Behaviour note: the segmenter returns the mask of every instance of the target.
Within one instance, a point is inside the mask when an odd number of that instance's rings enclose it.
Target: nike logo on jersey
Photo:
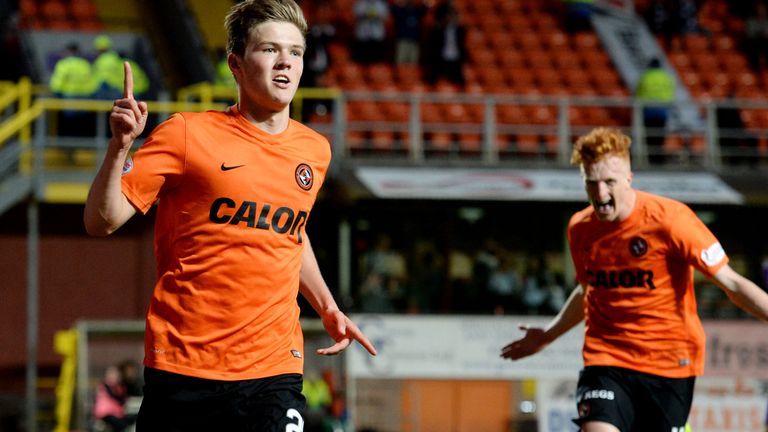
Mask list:
[[[240,165],[226,166],[225,163],[222,163],[220,167],[221,171],[227,171],[242,167],[245,165]]]

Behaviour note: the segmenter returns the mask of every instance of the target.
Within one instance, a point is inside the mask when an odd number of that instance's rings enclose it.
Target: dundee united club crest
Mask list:
[[[310,166],[303,163],[298,165],[295,171],[295,178],[299,186],[304,190],[309,190],[312,188],[314,179],[312,170]]]
[[[640,257],[646,254],[648,247],[646,240],[641,237],[636,236],[631,239],[629,243],[629,250],[632,255],[636,257]]]

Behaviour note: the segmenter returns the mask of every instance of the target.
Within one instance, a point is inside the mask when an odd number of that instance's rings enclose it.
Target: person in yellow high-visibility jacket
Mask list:
[[[90,63],[84,58],[80,56],[79,47],[75,42],[67,46],[64,56],[55,65],[49,82],[49,86],[52,92],[58,96],[64,98],[79,98],[92,96],[96,88],[97,83],[94,78]]]
[[[71,43],[66,48],[64,55],[55,65],[49,81],[49,87],[56,97],[64,99],[82,99],[94,97],[99,83],[95,78],[90,62],[80,55],[79,46],[75,43]],[[58,132],[60,135],[73,136],[89,136],[95,128],[95,122],[94,115],[86,111],[70,109],[59,112]]]
[[[644,104],[643,111],[643,116],[649,159],[650,163],[659,163],[664,161],[663,145],[665,136],[665,130],[669,116],[670,104],[674,101],[676,88],[674,77],[662,66],[659,58],[653,58],[649,63],[647,68],[641,76],[636,87],[635,96]]]
[[[94,48],[99,52],[93,63],[93,70],[99,85],[97,97],[101,99],[117,99],[122,95],[123,77],[123,60],[116,50],[112,49],[112,42],[108,35],[99,35],[94,40]]]

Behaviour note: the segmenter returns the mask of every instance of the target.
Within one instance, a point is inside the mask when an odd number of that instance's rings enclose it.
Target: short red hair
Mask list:
[[[629,149],[631,145],[631,138],[618,130],[619,129],[599,127],[594,129],[587,134],[579,137],[574,146],[571,158],[571,164],[575,165],[590,164],[597,162],[610,155],[622,158],[629,162],[630,158],[630,154]]]

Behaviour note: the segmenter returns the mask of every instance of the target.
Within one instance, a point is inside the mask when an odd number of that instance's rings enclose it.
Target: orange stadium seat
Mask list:
[[[536,72],[535,77],[536,82],[543,93],[549,95],[562,93],[564,86],[559,72],[553,68],[549,68],[547,69],[541,69]]]
[[[693,68],[699,71],[705,71],[720,70],[720,62],[718,58],[713,54],[708,52],[703,51],[699,53],[691,55],[691,64]]]
[[[697,33],[687,33],[682,36],[682,43],[685,50],[690,53],[695,54],[703,52],[708,52],[710,47],[709,37],[705,35]]]
[[[498,52],[510,50],[515,46],[514,40],[510,36],[509,31],[502,30],[497,28],[497,30],[492,30],[487,32],[487,39],[491,46]]]
[[[426,136],[425,142],[427,151],[431,153],[437,153],[442,154],[450,152],[452,150],[453,142],[453,138],[451,134],[447,132],[431,132],[425,134]]]
[[[370,141],[372,150],[382,152],[389,153],[395,149],[395,135],[394,131],[388,130],[375,130],[371,132],[371,139]]]
[[[379,103],[380,108],[383,112],[385,117],[388,121],[401,122],[405,123],[409,120],[410,110],[410,105],[406,102],[385,101]]]
[[[551,106],[543,105],[534,105],[526,107],[531,124],[545,125],[554,125],[556,122],[556,116],[555,107]]]
[[[552,59],[549,53],[545,51],[525,51],[525,56],[528,66],[538,71],[543,70],[551,70],[553,67],[552,63]]]
[[[501,124],[524,124],[527,120],[526,112],[521,106],[515,105],[498,105],[496,108],[496,114],[497,122]]]
[[[481,65],[484,67],[495,67],[496,59],[496,53],[491,47],[485,46],[479,46],[469,51],[469,58],[472,63]]]
[[[576,47],[575,51],[581,59],[583,65],[591,69],[596,72],[603,69],[615,70],[611,60],[605,52],[597,48],[592,48]]]
[[[503,68],[512,68],[521,67],[525,65],[525,60],[523,56],[519,51],[510,49],[498,53],[498,61],[499,65]]]
[[[440,104],[430,103],[422,103],[420,109],[421,107],[421,121],[424,123],[440,123],[444,121]]]
[[[70,0],[69,7],[70,15],[77,21],[85,21],[90,22],[99,20],[98,12],[94,4],[89,0]]]
[[[519,134],[515,137],[514,144],[515,153],[520,156],[529,155],[537,155],[540,150],[540,140],[538,134]]]
[[[526,16],[522,15],[513,15],[515,14],[506,16],[507,26],[512,34],[520,33],[525,33],[533,31],[531,22]]]
[[[558,22],[550,12],[543,12],[541,13],[533,13],[529,14],[530,19],[533,24],[533,27],[540,33],[544,34],[549,33],[555,31],[558,27]]]
[[[347,148],[354,154],[366,149],[368,140],[367,135],[364,131],[350,131],[347,133],[346,140]]]
[[[504,73],[502,69],[494,67],[482,68],[483,67],[474,70],[478,77],[476,77],[479,84],[485,88],[493,88],[499,85],[506,85],[507,80]]]
[[[482,147],[483,143],[482,134],[478,132],[463,132],[458,134],[457,139],[458,149],[460,153],[470,155],[474,155],[478,154],[482,151]]]
[[[350,121],[382,121],[386,119],[376,103],[368,100],[360,101],[353,100],[347,103],[347,116]]]
[[[569,50],[570,48],[569,38],[565,32],[558,30],[547,33],[544,39],[545,44],[548,49],[556,51]]]
[[[370,64],[365,71],[366,80],[372,87],[382,87],[394,84],[394,68],[392,65],[385,63]]]
[[[572,49],[568,48],[563,48],[562,51],[553,52],[554,66],[563,71],[568,71],[576,69],[581,69],[581,63],[578,54],[574,53]]]
[[[538,34],[532,31],[520,32],[515,31],[513,34],[515,39],[515,43],[519,48],[527,53],[542,52],[542,43]]]
[[[577,50],[590,50],[595,49],[600,47],[600,43],[598,38],[595,33],[587,32],[579,32],[573,37],[574,45]]]
[[[731,72],[743,72],[748,71],[750,67],[746,57],[743,53],[735,51],[731,51],[727,52],[720,52],[715,55],[720,59],[720,61],[723,69],[727,70]]]

